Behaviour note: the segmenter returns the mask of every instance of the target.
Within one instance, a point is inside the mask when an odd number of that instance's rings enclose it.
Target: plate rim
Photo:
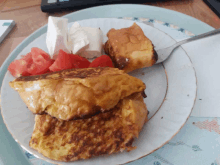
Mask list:
[[[140,159],[154,152],[159,149],[170,141],[182,128],[185,125],[189,118],[195,105],[197,96],[197,89],[198,91],[197,82],[198,84],[196,73],[195,67],[192,65],[192,67],[194,74],[196,82],[195,83],[195,96],[192,107],[189,114],[185,120],[184,121],[184,122],[178,130],[172,135],[173,136],[157,148],[153,150],[147,154],[133,160],[123,163],[124,164],[130,163]],[[39,155],[36,155],[24,147],[19,140],[15,138],[15,137],[8,128],[8,126],[5,122],[5,119],[2,111],[3,111],[1,107],[1,113],[3,120],[4,123],[8,131],[17,143],[26,151],[30,153],[39,159],[43,160],[50,163],[57,164],[53,161],[56,161],[49,158],[46,159],[38,156]],[[180,46],[180,50],[181,48],[185,53],[190,61],[190,63],[193,64],[191,59],[187,52],[186,51],[182,46]],[[169,37],[175,41],[176,41],[175,39],[165,32],[155,27],[151,27],[158,30],[165,34]],[[119,19],[117,18],[93,18],[89,19],[84,19],[83,21],[94,19]],[[162,67],[164,68],[166,76],[167,82],[168,82],[168,78],[166,69],[163,63],[162,62]],[[164,100],[163,101],[159,108],[156,112],[150,119],[157,113],[163,104],[164,102]],[[167,92],[169,88],[168,83],[167,84],[168,88],[167,86],[165,97],[164,99],[165,99],[167,95]],[[143,26],[151,26],[146,24],[145,24],[142,22],[138,22],[145,25]],[[136,22],[133,20],[125,20],[127,21]],[[57,161],[59,162],[62,164],[63,161]],[[38,154],[40,154],[44,157],[45,156],[40,153]],[[40,35],[37,38],[44,34],[44,33]],[[3,81],[6,75],[5,73]],[[2,84],[1,89],[2,89],[3,86]],[[71,163],[75,163],[73,162],[68,162]],[[16,55],[15,59],[17,57]],[[73,22],[68,22],[71,23]],[[6,73],[8,72],[7,70]],[[2,90],[1,91],[0,89],[1,93],[2,91]]]
[[[163,20],[164,22],[168,22],[177,25],[182,28],[186,29],[192,32],[197,35],[198,34],[207,32],[210,30],[214,30],[215,28],[201,21],[200,20],[186,14],[184,14],[180,12],[156,6],[147,5],[143,4],[133,4],[129,3],[127,4],[113,4],[91,7],[77,11],[73,13],[70,13],[63,16],[64,18],[68,18],[69,20],[73,20],[75,19],[71,16],[74,15],[80,14],[79,15],[84,12],[94,10],[95,13],[95,11],[100,9],[104,10],[104,8],[114,8],[114,10],[121,10],[121,8],[128,8],[126,9],[133,12],[134,8],[138,8],[138,12],[131,16],[131,17],[144,18],[150,18],[158,20]],[[113,17],[128,17],[131,15],[119,13],[121,14],[116,16],[113,14],[115,13],[111,13]],[[195,30],[194,26],[192,26],[196,24],[203,24],[204,29],[196,28]],[[187,24],[182,22],[182,16],[186,18],[188,22],[192,22]],[[170,18],[174,13],[177,17],[171,19]],[[74,21],[82,20],[82,18],[78,18]],[[158,14],[158,12],[163,12],[163,15]],[[149,16],[143,17],[143,13],[147,15]],[[102,18],[100,17],[96,17],[96,15],[92,15],[96,18]],[[146,8],[148,8],[148,12],[146,12]],[[110,17],[105,17],[108,18],[112,18]]]

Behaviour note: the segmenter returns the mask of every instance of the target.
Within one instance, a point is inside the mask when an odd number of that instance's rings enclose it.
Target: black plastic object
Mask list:
[[[41,10],[44,12],[52,12],[63,11],[67,10],[80,9],[88,7],[103,5],[108,4],[125,4],[127,3],[132,4],[132,1],[130,0],[42,0],[41,5]],[[147,3],[146,2],[146,0],[133,0],[133,4]]]
[[[219,19],[220,17],[220,0],[202,0],[216,13],[214,14],[218,15]]]

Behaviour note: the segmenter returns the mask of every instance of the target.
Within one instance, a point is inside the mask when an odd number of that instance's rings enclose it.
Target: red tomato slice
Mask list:
[[[31,51],[30,53],[29,53],[21,58],[26,61],[28,64],[29,67],[33,62],[32,55]]]
[[[72,55],[67,53],[62,50],[60,50],[56,60],[55,61],[49,68],[50,70],[54,72],[54,71],[58,71],[67,69],[71,69],[74,68],[74,64],[73,66],[71,57]]]
[[[39,48],[34,47],[34,48],[31,49],[31,51],[33,62],[39,62],[39,59],[38,58],[40,54],[44,59],[49,61],[50,60],[51,60],[50,56],[48,55],[50,54],[48,54]]]
[[[13,76],[15,77],[26,76],[30,75],[27,71],[27,66],[28,64],[25,60],[21,59],[20,60],[16,60],[11,63],[8,68],[8,69]]]
[[[38,48],[35,47],[31,49],[31,51],[33,62],[29,68],[28,67],[28,71],[31,75],[35,75],[47,73],[49,71],[49,67],[53,64],[54,60],[52,60],[48,54],[42,50]]]
[[[113,65],[112,61],[110,57],[106,55],[103,55],[93,60],[91,64],[90,63],[89,67],[113,67]]]
[[[42,61],[41,61],[37,63],[33,63],[27,71],[32,75],[37,75],[47,73],[49,71],[49,67],[53,64],[54,60],[52,60],[48,61],[43,58]]]
[[[38,48],[32,48],[31,52],[21,58],[22,59],[16,60],[10,64],[8,69],[11,73],[12,75],[16,77],[23,76],[35,75],[39,74],[43,74],[49,71],[49,67],[53,64],[54,60],[52,60],[48,54],[42,50]]]
[[[9,70],[14,77],[24,76],[28,76],[30,75],[27,70],[31,65],[33,62],[32,58],[32,54],[30,53],[28,53],[28,54],[22,57],[21,59],[13,61],[9,66],[8,70]]]
[[[37,64],[38,65],[42,65],[48,61],[51,61],[51,59],[47,60],[41,55],[39,55],[36,57],[35,58],[33,61],[33,63]]]
[[[90,64],[90,63],[87,59],[82,57],[78,55],[71,55],[71,59],[73,64],[74,64],[75,68],[88,68]]]

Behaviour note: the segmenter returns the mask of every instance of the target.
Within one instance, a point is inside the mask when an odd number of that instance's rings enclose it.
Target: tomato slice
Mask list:
[[[36,57],[35,58],[33,61],[33,63],[34,63],[40,66],[41,65],[42,65],[48,61],[51,61],[51,59],[47,60],[41,55],[39,55]]]
[[[28,67],[33,63],[32,54],[31,52],[26,55],[21,58],[26,61],[28,63]]]
[[[112,61],[110,57],[106,55],[103,55],[93,60],[91,64],[90,63],[89,67],[113,67],[113,65]]]
[[[76,68],[88,68],[90,64],[90,63],[87,59],[82,57],[78,55],[71,55],[71,59],[73,64],[75,67]]]
[[[38,48],[32,48],[30,53],[29,53],[18,60],[16,60],[10,64],[8,70],[10,71],[12,75],[16,77],[23,76],[35,75],[39,74],[43,74],[49,71],[49,67],[53,64],[54,60],[52,60],[48,54],[42,50]]]
[[[24,76],[28,76],[31,75],[27,72],[27,68],[28,64],[25,60],[21,59],[17,60],[16,60],[11,63],[8,68],[8,69],[13,76],[16,77]]]
[[[37,75],[47,73],[49,71],[49,67],[53,64],[54,60],[52,60],[48,61],[43,58],[41,59],[43,60],[37,63],[34,63],[29,67],[27,71],[32,75]]]
[[[22,58],[21,59],[13,61],[9,66],[8,69],[10,72],[14,77],[24,76],[28,76],[31,74],[29,73],[28,73],[27,69],[30,67],[33,62],[32,58],[32,54],[30,53],[26,54],[28,55],[22,56]]]
[[[39,62],[38,56],[41,55],[44,59],[50,61],[48,60],[52,60],[51,59],[48,53],[47,53],[41,49],[36,47],[33,47],[31,50],[31,51],[33,62]]]
[[[85,68],[89,67],[91,63],[85,58],[82,57],[78,55],[69,54],[65,52],[62,50],[60,50],[58,56],[56,60],[52,60],[48,54],[42,50],[38,48],[35,47],[31,49],[31,52],[24,56],[20,59],[15,61],[10,64],[8,69],[11,73],[13,76],[17,77],[22,76],[37,75],[47,73],[53,71],[51,72],[58,71],[67,69],[78,68]]]
[[[50,71],[58,71],[67,69],[71,69],[75,67],[74,66],[72,63],[72,59],[71,57],[72,55],[67,53],[62,50],[60,50],[58,54],[57,58],[53,64],[49,67]]]
[[[54,60],[52,60],[48,54],[41,49],[35,47],[31,49],[31,51],[33,62],[29,68],[28,67],[28,71],[31,75],[35,75],[47,73],[49,71],[49,67],[53,64]]]

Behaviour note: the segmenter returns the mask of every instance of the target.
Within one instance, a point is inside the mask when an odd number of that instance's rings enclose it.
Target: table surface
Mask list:
[[[7,5],[16,6],[24,6],[26,0],[20,0],[13,4],[6,3],[11,1],[8,0],[0,0],[0,19],[11,19],[15,21],[17,25],[13,29],[5,39],[0,45],[0,50],[1,54],[0,59],[0,67],[4,61],[10,53],[21,41],[32,33],[39,28],[47,24],[48,16],[62,16],[78,10],[67,11],[54,13],[47,14],[49,13],[43,13],[40,8],[40,0],[35,0],[32,7],[30,3],[25,7],[11,7],[11,11]],[[144,4],[149,5],[156,6],[180,12],[186,14],[204,22],[211,26],[215,28],[220,28],[220,20],[218,16],[201,0],[181,0],[183,1],[175,0],[168,1],[164,1],[150,2]]]
[[[220,120],[214,119],[205,118],[197,119],[199,118],[190,117],[190,118],[179,134],[173,138],[170,142],[152,155],[139,160],[136,164],[145,164],[142,162],[150,162],[147,164],[155,164],[155,161],[156,160],[151,160],[152,156],[156,159],[163,161],[160,156],[162,155],[171,161],[175,162],[173,159],[173,155],[167,152],[168,156],[166,156],[166,150],[175,145],[176,149],[173,153],[182,151],[184,153],[188,153],[189,158],[195,159],[195,162],[190,162],[193,164],[220,164],[213,161],[217,157],[217,151],[220,152],[219,148],[215,147],[213,141],[219,140],[219,136],[220,132],[218,132],[220,128],[219,124]],[[10,9],[5,7],[6,2],[11,0],[0,0],[0,19],[13,19],[16,23],[16,25],[11,32],[6,38],[0,45],[0,67],[13,49],[25,38],[39,28],[47,24],[48,16],[62,16],[70,13],[77,10],[46,14],[41,12],[40,5],[40,0],[31,0],[33,1],[37,1],[33,6]],[[173,10],[182,13],[189,15],[197,19],[202,21],[215,28],[220,28],[220,20],[214,12],[201,0],[171,0],[169,1],[146,3],[146,5],[151,5]],[[210,155],[210,152],[214,153],[213,148],[209,148],[213,146],[216,150],[214,155],[208,159],[206,155]],[[180,154],[176,154],[183,158],[183,159],[176,159],[177,161],[181,160],[182,164],[186,164],[184,157]],[[23,3],[28,0],[16,0]],[[203,141],[210,142],[210,144],[206,146],[205,142]],[[194,128],[197,123],[199,129]],[[220,162],[220,155],[218,158],[218,162]],[[210,159],[214,162],[215,163],[210,163]],[[194,138],[188,138],[189,135]],[[201,147],[203,151],[199,152]],[[206,128],[209,132],[207,135]],[[182,147],[181,150],[177,147]],[[218,124],[215,124],[217,120]],[[191,133],[185,133],[186,131]],[[217,131],[216,135],[214,131]],[[190,151],[192,147],[193,151]],[[173,163],[178,165],[179,163]],[[192,128],[190,131],[189,127]],[[159,164],[157,160],[156,163]],[[188,146],[192,146],[191,148]],[[154,163],[150,163],[153,161]]]

